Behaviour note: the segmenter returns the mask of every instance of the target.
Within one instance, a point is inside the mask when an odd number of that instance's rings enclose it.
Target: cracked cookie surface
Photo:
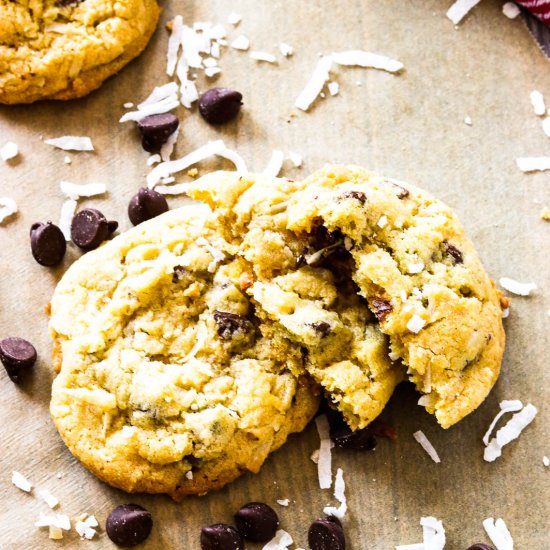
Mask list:
[[[54,363],[59,372],[52,387],[51,415],[63,439],[73,454],[98,477],[117,487],[130,492],[165,492],[178,499],[188,494],[200,494],[221,487],[247,470],[257,472],[269,453],[282,445],[290,433],[302,430],[318,408],[318,389],[304,374],[301,350],[278,330],[274,322],[260,319],[242,288],[251,277],[246,262],[232,254],[232,248],[209,224],[210,211],[203,205],[191,205],[165,214],[140,225],[87,254],[72,265],[58,285],[51,302],[50,332],[54,341]]]
[[[154,32],[160,11],[156,0],[132,0],[121,2],[102,0],[44,0],[0,0],[0,104],[30,103],[42,99],[70,99],[84,96],[101,85],[104,80],[118,71],[143,50]]]

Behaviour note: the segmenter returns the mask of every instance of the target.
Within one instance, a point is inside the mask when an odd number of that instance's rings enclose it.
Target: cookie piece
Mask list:
[[[47,0],[39,2],[24,0],[0,0],[0,104],[30,103],[42,99],[58,99],[63,100],[82,97],[100,86],[105,79],[114,74],[143,51],[154,31],[161,11],[156,0],[131,0],[124,2],[100,0]]]
[[[143,223],[82,257],[72,265],[60,282],[51,301],[50,331],[54,342],[54,364],[59,373],[53,384],[51,414],[60,434],[73,454],[92,472],[111,485],[130,492],[168,493],[175,499],[219,488],[246,471],[257,472],[269,453],[283,444],[289,433],[303,430],[319,405],[319,391],[304,373],[302,352],[271,321],[260,319],[242,287],[251,278],[246,262],[233,253],[232,247],[211,227],[208,207],[191,205],[167,213]]]
[[[217,228],[250,266],[253,276],[245,291],[253,300],[258,315],[265,320],[276,321],[290,339],[304,349],[305,370],[321,385],[332,404],[339,409],[352,429],[364,428],[379,415],[397,385],[404,378],[404,367],[389,358],[389,340],[379,329],[376,317],[370,312],[365,299],[361,297],[351,278],[353,261],[342,239],[331,238],[320,225],[310,233],[289,231],[287,204],[304,187],[303,183],[257,175],[240,176],[234,173],[218,172],[195,181],[188,190],[192,197],[207,201],[217,215]]]

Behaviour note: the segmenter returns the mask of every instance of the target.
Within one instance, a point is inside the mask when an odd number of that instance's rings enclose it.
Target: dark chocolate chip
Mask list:
[[[242,334],[244,333],[248,333],[252,330],[253,326],[252,324],[245,316],[216,310],[214,313],[214,318],[218,327],[218,334],[222,340],[230,340],[238,333]]]
[[[131,547],[141,543],[147,539],[153,526],[153,522],[151,513],[142,507],[136,504],[126,504],[116,507],[109,515],[106,522],[106,531],[110,539],[119,546],[126,547]]]
[[[323,338],[327,337],[331,330],[331,327],[329,323],[322,321],[318,321],[320,322],[315,322],[307,324],[310,326]]]
[[[329,424],[330,432],[330,437],[336,446],[341,448],[357,450],[374,450],[377,443],[376,439],[369,427],[353,431],[351,429],[344,420],[340,412],[331,409],[327,409],[326,413]]]
[[[279,526],[279,521],[276,513],[269,505],[259,502],[251,502],[240,508],[234,516],[237,529],[245,539],[256,542],[267,542],[273,538]]]
[[[397,197],[400,199],[403,199],[409,196],[410,193],[408,189],[405,188],[400,185],[393,183],[392,182],[392,186],[396,189],[397,193]]]
[[[66,251],[66,240],[59,227],[50,222],[45,223],[34,223],[31,227],[30,233],[31,245],[31,251],[34,258],[38,263],[44,266],[54,266],[59,264],[62,260]]]
[[[308,531],[308,542],[311,550],[345,550],[345,538],[343,529],[339,523],[335,523],[334,518],[321,518],[314,521],[311,525]]]
[[[235,528],[226,524],[220,523],[205,527],[201,531],[200,542],[202,550],[244,550],[244,545],[243,538]]]
[[[342,194],[343,199],[344,198],[349,198],[357,200],[362,204],[366,204],[367,198],[366,194],[360,191],[356,191],[352,190],[351,191],[347,191]]]
[[[447,241],[443,241],[443,246],[445,250],[445,252],[453,258],[453,263],[455,264],[459,263],[463,263],[463,255],[461,251],[455,246]]]
[[[30,342],[18,337],[9,337],[0,341],[0,360],[4,366],[10,379],[15,383],[19,383],[22,376],[35,364],[37,357],[37,353],[35,348]]]
[[[161,113],[147,116],[138,121],[138,128],[141,134],[142,140],[142,146],[144,150],[153,153],[158,153],[163,145],[167,142],[168,138],[176,131],[179,125],[179,120],[173,113]]]
[[[133,196],[129,203],[128,210],[128,215],[133,225],[137,225],[145,221],[155,217],[169,210],[168,204],[164,196],[152,189],[144,188],[140,188],[137,194]]]
[[[369,301],[369,303],[375,315],[379,322],[384,322],[387,316],[393,309],[391,302],[387,300],[379,298],[374,298]]]
[[[242,94],[233,90],[225,88],[212,88],[200,96],[199,103],[199,111],[203,118],[210,124],[222,124],[227,122],[236,117],[242,104]]]
[[[468,550],[494,550],[492,547],[483,543],[476,543],[468,548]]]
[[[97,248],[100,244],[108,238],[110,234],[117,229],[118,223],[114,221],[108,221],[102,213],[95,209],[89,208],[79,211],[73,218],[71,225],[71,238],[76,245],[85,250],[89,250]]]

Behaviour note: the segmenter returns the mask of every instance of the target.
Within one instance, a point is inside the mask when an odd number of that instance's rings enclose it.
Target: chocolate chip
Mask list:
[[[133,196],[129,203],[128,210],[128,215],[133,225],[137,225],[145,221],[155,217],[169,210],[168,204],[164,196],[152,189],[144,188],[140,188],[137,194]]]
[[[229,340],[239,333],[247,333],[251,331],[253,327],[252,323],[244,316],[228,312],[225,312],[216,310],[214,313],[214,318],[218,327],[218,334],[222,340]]]
[[[236,117],[242,104],[242,94],[233,90],[225,88],[213,88],[202,94],[199,100],[199,111],[203,118],[210,124],[222,124],[231,120]]]
[[[59,264],[62,260],[66,251],[66,240],[59,227],[50,222],[44,223],[37,222],[33,224],[30,231],[31,251],[34,258],[40,265],[52,267]]]
[[[468,548],[468,550],[494,550],[492,547],[482,543],[476,543]]]
[[[100,244],[108,238],[110,234],[116,230],[119,224],[115,221],[108,221],[102,213],[95,209],[89,208],[79,211],[73,218],[71,225],[71,238],[76,245],[85,250],[89,250],[97,248]]]
[[[37,353],[35,348],[30,342],[18,337],[9,337],[0,341],[0,360],[4,366],[10,379],[15,383],[19,383],[22,377],[34,364],[37,358]]]
[[[330,437],[336,446],[341,448],[357,450],[374,450],[377,443],[376,439],[369,427],[353,431],[351,429],[344,420],[342,416],[339,412],[329,408],[326,413],[329,424],[330,432]]]
[[[344,198],[349,198],[357,200],[362,204],[366,204],[367,198],[366,194],[360,191],[356,191],[352,190],[351,191],[347,191],[342,194],[343,199]]]
[[[463,255],[461,251],[455,246],[447,241],[443,241],[443,246],[445,250],[445,252],[453,258],[453,263],[455,264],[459,263],[463,263]]]
[[[202,550],[244,550],[244,543],[242,538],[238,531],[233,527],[226,524],[220,523],[205,527],[201,531],[200,542]]]
[[[273,538],[279,526],[279,521],[276,513],[269,505],[259,502],[251,502],[240,508],[234,516],[237,529],[245,539],[256,542],[267,542]]]
[[[331,327],[329,323],[322,321],[318,322],[308,323],[309,327],[310,326],[323,338],[327,337],[331,330]]]
[[[409,190],[399,185],[392,182],[392,186],[394,187],[397,192],[397,196],[399,199],[403,199],[409,196],[410,193]]]
[[[141,134],[142,140],[142,146],[144,150],[153,153],[158,153],[168,139],[177,129],[179,125],[179,120],[173,113],[161,113],[147,116],[137,122],[138,128]]]
[[[388,314],[393,310],[393,306],[389,300],[378,298],[374,298],[369,301],[369,303],[372,309],[379,322],[384,322]]]
[[[151,513],[142,507],[136,504],[126,504],[116,507],[109,515],[106,522],[106,531],[110,539],[119,546],[126,547],[131,547],[141,543],[147,539],[153,526],[153,522]]]
[[[308,542],[311,550],[345,550],[345,538],[343,528],[339,522],[333,521],[337,518],[330,517],[332,518],[321,518],[314,521],[311,525],[308,531]]]

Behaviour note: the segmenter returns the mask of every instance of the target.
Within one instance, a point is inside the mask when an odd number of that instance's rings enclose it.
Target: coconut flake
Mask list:
[[[377,226],[383,229],[388,223],[388,219],[386,215],[382,215],[379,219],[377,223]],[[409,271],[410,273],[410,268]]]
[[[280,172],[281,171],[284,159],[284,153],[280,150],[273,150],[272,155],[266,167],[263,172],[266,175],[274,177],[277,177]]]
[[[267,52],[259,51],[251,51],[249,55],[253,60],[271,63],[277,63],[277,59],[274,55]]]
[[[131,111],[123,115],[119,120],[120,123],[131,121],[138,121],[150,115],[166,113],[178,107],[179,103],[178,97],[174,94],[155,103],[151,103],[146,105],[141,109],[135,111]]]
[[[492,517],[484,519],[483,526],[487,534],[496,548],[496,550],[513,550],[514,546],[513,540],[509,531],[504,521],[500,517],[495,521]]]
[[[323,87],[330,77],[329,73],[332,66],[332,56],[323,56],[318,62],[316,67],[310,79],[300,94],[295,103],[296,107],[304,111],[307,111],[313,102],[321,92]]]
[[[426,322],[423,318],[416,314],[409,319],[409,320],[406,326],[408,330],[414,333],[417,333],[425,326]]]
[[[541,92],[537,90],[533,90],[530,94],[530,100],[533,107],[534,113],[539,116],[546,115],[546,108],[544,98]]]
[[[183,359],[182,363],[186,363],[195,357],[197,353],[203,346],[207,338],[208,334],[207,328],[203,325],[199,325],[197,329],[196,335],[195,342],[192,348],[188,353]]]
[[[280,505],[286,507],[288,507],[289,503],[290,502],[288,498],[284,499],[277,499],[276,502]]]
[[[281,42],[279,45],[279,50],[283,56],[287,57],[292,56],[294,52],[294,48],[291,46],[285,43]]]
[[[129,109],[134,107],[134,103],[132,102],[125,102],[123,105],[124,108]]]
[[[225,260],[225,254],[221,251],[212,246],[204,237],[199,237],[196,241],[196,243],[205,247],[211,255],[213,259],[207,268],[210,273],[214,272],[217,266],[217,264]]]
[[[278,529],[273,539],[263,546],[262,550],[287,550],[290,545],[293,544],[293,539],[289,533],[281,529]]]
[[[147,160],[147,165],[150,166],[151,166],[157,163],[161,162],[161,156],[158,154],[152,154],[154,155],[150,155]]]
[[[493,462],[497,458],[501,456],[503,447],[518,437],[521,433],[532,421],[538,412],[536,407],[529,403],[520,411],[514,414],[507,424],[498,430],[495,437],[489,443],[485,449],[484,454],[484,459],[489,462]]]
[[[480,2],[480,0],[458,0],[447,10],[446,16],[456,25],[468,14],[468,12]]]
[[[163,195],[170,195],[174,196],[184,194],[186,193],[188,189],[189,183],[184,182],[174,185],[167,186],[165,185],[158,185],[154,188],[157,192]]]
[[[221,73],[221,68],[217,67],[209,67],[204,70],[205,75],[210,78],[216,75]]]
[[[303,161],[302,157],[303,156],[298,153],[294,152],[289,152],[288,155],[289,160],[290,160],[296,168],[301,167]]]
[[[242,16],[237,13],[234,12],[230,13],[227,19],[228,23],[234,26],[237,26],[240,22],[242,20]]]
[[[445,531],[441,521],[432,516],[422,517],[420,523],[423,529],[423,541],[425,550],[443,550],[446,542]]]
[[[343,470],[338,467],[336,475],[334,493],[335,498],[340,502],[339,508],[328,506],[323,509],[324,513],[329,516],[331,515],[341,519],[345,516],[347,509],[347,503],[345,493],[345,482],[343,476]]]
[[[133,426],[124,425],[122,428],[120,433],[123,438],[128,439],[132,437],[137,431],[137,427]]]
[[[51,509],[54,509],[59,503],[59,501],[52,493],[45,489],[43,489],[38,491],[38,495],[42,498]]]
[[[472,124],[472,120],[470,116],[465,116],[464,121],[465,124],[471,126]]]
[[[168,76],[173,76],[176,67],[179,50],[182,43],[183,25],[183,19],[181,15],[176,15],[172,21],[172,30],[168,41],[167,54],[167,67],[166,71]]]
[[[519,169],[524,172],[541,171],[550,170],[550,157],[521,157],[516,159],[516,163]]]
[[[417,263],[409,264],[408,268],[408,272],[411,274],[416,274],[422,272],[424,268],[424,263],[420,262]]]
[[[60,181],[60,188],[61,192],[71,199],[76,200],[81,197],[90,197],[102,194],[106,192],[106,185],[102,183],[78,184],[66,181]]]
[[[367,68],[371,68],[383,70],[390,72],[398,72],[404,67],[403,63],[386,56],[361,50],[350,50],[346,51],[333,53],[331,57],[336,64],[347,66],[357,66]]]
[[[332,81],[328,83],[328,89],[331,96],[334,96],[338,94],[339,92],[339,86],[338,82]]]
[[[180,100],[183,106],[189,109],[193,102],[197,101],[199,97],[198,91],[194,82],[189,80],[185,80],[182,84],[180,88]]]
[[[16,471],[12,471],[12,476],[11,480],[14,485],[21,490],[25,492],[30,492],[33,486],[22,474]]]
[[[8,197],[0,197],[0,224],[8,217],[12,215],[18,211],[17,203],[12,199]]]
[[[71,225],[77,206],[76,200],[72,199],[67,199],[63,204],[61,208],[60,216],[59,221],[59,227],[65,237],[66,241],[71,241]]]
[[[517,412],[523,408],[523,403],[519,400],[504,400],[499,403],[500,410],[491,423],[487,431],[483,437],[483,441],[486,446],[489,444],[490,437],[493,430],[499,419],[505,414],[509,412]]]
[[[399,545],[395,547],[395,550],[425,550],[425,547],[423,543],[415,543],[413,544]]]
[[[248,50],[250,46],[250,42],[248,38],[244,35],[239,35],[230,45],[231,47],[235,49],[244,51]]]
[[[185,475],[186,479],[191,480],[193,479],[193,474],[192,470],[189,470]]]
[[[17,144],[14,142],[8,141],[5,145],[0,148],[0,156],[4,162],[14,158],[19,154],[19,150]]]
[[[520,14],[520,10],[518,6],[513,2],[509,1],[511,2],[506,2],[502,7],[502,12],[504,15],[510,19],[514,19]]]
[[[70,165],[72,162],[71,158],[69,157],[71,156],[65,155],[63,161],[64,159],[64,163]]]
[[[423,448],[436,464],[441,462],[437,452],[431,443],[425,435],[420,429],[412,435],[416,440]]]
[[[44,141],[45,144],[51,145],[55,147],[63,150],[86,151],[93,151],[94,149],[92,142],[90,137],[84,136],[61,136],[63,137],[49,139]]]
[[[507,277],[499,278],[499,284],[506,290],[514,294],[522,296],[528,296],[532,290],[538,289],[536,283],[522,283]]]
[[[162,161],[169,161],[172,154],[179,135],[179,126],[167,139],[167,141],[162,145],[160,150],[160,154]]]
[[[173,82],[166,83],[167,84],[155,87],[149,96],[142,102],[137,106],[138,110],[143,110],[146,106],[156,104],[161,101],[166,100],[169,98],[172,100],[177,98],[173,97],[177,94],[178,88],[177,83]]]
[[[549,467],[550,465],[550,460],[548,456],[543,456],[542,462],[545,467]]]
[[[542,129],[546,136],[550,137],[550,117],[546,117],[542,122]]]
[[[327,416],[323,414],[316,417],[315,421],[320,440],[320,444],[318,460],[318,473],[319,485],[321,489],[327,489],[331,487],[332,483],[331,460],[331,449],[333,444],[330,438],[330,432]]]
[[[210,55],[214,58],[219,59],[220,57],[221,50],[220,49],[220,44],[217,42],[213,42],[211,45]]]
[[[98,522],[94,516],[90,516],[84,520],[86,514],[84,514],[82,519],[76,522],[74,527],[77,532],[81,537],[89,540],[93,539],[97,531],[93,528],[98,526]]]

